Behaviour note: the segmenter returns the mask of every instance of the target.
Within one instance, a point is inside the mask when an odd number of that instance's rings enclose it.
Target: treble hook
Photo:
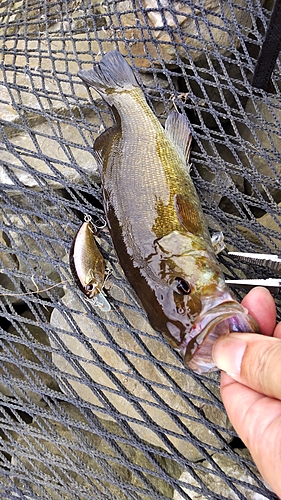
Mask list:
[[[104,218],[102,217],[100,217],[100,219],[103,225],[102,226],[98,226],[94,223],[91,215],[89,214],[84,214],[84,222],[90,223],[93,227],[95,231],[96,232],[106,227],[107,224]]]

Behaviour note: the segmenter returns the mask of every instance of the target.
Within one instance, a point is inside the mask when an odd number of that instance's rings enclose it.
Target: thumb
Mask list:
[[[230,334],[217,340],[213,347],[213,359],[218,368],[226,372],[235,380],[249,387],[262,394],[281,400],[281,339],[249,333],[230,333]]]

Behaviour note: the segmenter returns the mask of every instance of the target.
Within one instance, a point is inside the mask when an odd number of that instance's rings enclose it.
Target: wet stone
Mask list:
[[[233,154],[231,147],[217,142],[210,143],[209,141],[203,140],[200,143],[206,156],[206,161],[196,165],[196,169],[202,178],[207,183],[207,187],[202,187],[200,191],[203,193],[205,198],[210,200],[210,204],[214,200],[218,207],[225,196],[228,194],[231,196],[236,192],[244,193],[244,181],[242,167],[237,165],[237,162]],[[194,146],[194,151],[197,151],[198,147]],[[240,174],[235,172],[239,172],[239,167],[241,170]]]
[[[13,321],[14,325],[9,326],[7,330],[7,335],[2,334],[1,346],[0,387],[0,392],[8,397],[12,397],[19,398],[27,403],[31,402],[41,406],[45,404],[41,394],[41,387],[46,387],[59,392],[59,388],[56,382],[48,373],[48,366],[51,360],[48,335],[44,329],[38,326],[36,318],[31,311],[27,310],[19,316],[17,321],[15,315]],[[45,311],[45,320],[47,323],[49,314]]]
[[[183,2],[173,2],[174,16],[169,11],[170,3],[165,0],[161,0],[161,13],[159,9],[159,2],[155,0],[142,0],[142,4],[148,12],[138,14],[141,30],[136,26],[134,14],[126,14],[112,21],[118,26],[121,18],[122,29],[127,39],[132,40],[130,49],[133,55],[137,58],[137,62],[140,66],[149,67],[151,63],[147,55],[147,51],[156,66],[162,63],[159,59],[159,53],[167,65],[176,66],[177,55],[184,61],[189,61],[189,57],[196,63],[205,58],[204,54],[208,49],[211,54],[215,43],[222,54],[229,55],[233,52],[233,42],[239,48],[240,41],[236,30],[238,25],[240,29],[240,36],[251,27],[251,16],[244,0],[239,0],[239,5],[231,11],[230,7],[225,3],[223,11],[220,4],[206,0],[197,8]],[[157,44],[150,41],[148,31],[149,27],[153,31],[153,35],[157,40]],[[172,38],[167,29],[163,30],[164,23],[163,16],[172,34]],[[179,42],[176,55],[174,41]],[[210,23],[207,28],[205,16]],[[148,40],[144,44],[143,39],[144,35]]]
[[[4,234],[5,236],[6,252],[10,255],[10,259],[14,259],[16,263],[18,274],[16,282],[19,286],[16,290],[14,285],[11,290],[15,289],[15,297],[24,298],[24,290],[36,292],[43,297],[49,297],[43,289],[55,283],[60,283],[60,276],[58,272],[58,259],[62,259],[66,254],[64,243],[66,227],[60,229],[57,224],[51,222],[47,223],[35,215],[31,216],[25,215],[20,216],[8,210],[2,216],[3,222],[6,226]],[[11,288],[6,278],[7,283],[1,283],[4,288]],[[58,243],[58,237],[61,233],[62,239],[62,244]],[[57,293],[62,295],[64,293],[58,286]],[[21,290],[20,282],[25,287]]]
[[[93,141],[104,129],[112,125],[112,119],[107,107],[96,92],[91,88],[92,98],[96,104],[92,106],[89,91],[77,76],[79,66],[73,59],[73,43],[77,53],[82,53],[81,66],[85,69],[92,66],[93,59],[89,52],[88,40],[81,40],[81,35],[74,34],[71,40],[64,39],[60,32],[44,51],[41,58],[38,53],[38,40],[33,39],[28,42],[28,65],[26,55],[26,40],[7,41],[4,56],[4,72],[7,85],[0,85],[0,120],[3,124],[3,129],[10,142],[8,149],[5,144],[5,136],[0,137],[0,146],[1,156],[4,166],[0,168],[0,182],[14,185],[13,175],[24,185],[39,190],[44,189],[45,182],[54,189],[61,189],[67,181],[73,185],[82,184],[84,175],[92,182],[99,182],[100,178],[96,162],[93,155]],[[161,95],[168,87],[167,79],[159,75],[157,82],[158,88],[150,75],[143,75],[144,83],[148,83],[152,101],[155,105],[155,111],[160,116],[166,112]],[[99,34],[99,42],[93,38],[91,42],[92,53],[100,53],[99,43],[104,40],[103,48],[105,52],[115,49],[114,43],[108,40],[108,35],[103,30]],[[55,78],[51,60],[53,50],[57,54]],[[118,47],[121,53],[126,54],[125,46]],[[11,65],[17,65],[17,74],[11,69]],[[66,69],[72,78],[65,78]],[[18,88],[14,88],[15,77]]]
[[[281,118],[280,104],[277,98],[273,97],[268,97],[266,102],[259,100],[248,100],[245,111],[248,120],[243,123],[238,123],[238,128],[240,135],[239,140],[242,140],[245,152],[239,154],[245,168],[249,172],[250,180],[248,190],[248,194],[255,196],[256,188],[261,193],[265,200],[274,201],[278,203],[281,201],[281,185],[280,181],[281,171],[280,163],[281,135],[281,130],[280,126]]]
[[[21,300],[17,297],[17,293],[20,289],[20,280],[15,276],[17,269],[18,271],[19,263],[17,256],[13,252],[10,246],[10,242],[7,237],[4,231],[0,231],[0,293],[3,300],[7,303],[15,303]]]
[[[33,492],[40,494],[39,486],[33,482],[34,476],[43,475],[45,479],[44,487],[49,499],[56,500],[64,499],[73,498],[73,492],[77,493],[78,498],[90,498],[103,498],[106,493],[119,500],[127,500],[126,487],[138,488],[144,500],[149,500],[152,487],[166,498],[172,498],[173,492],[172,487],[161,478],[157,468],[138,447],[125,444],[122,440],[125,436],[118,426],[112,422],[100,420],[96,428],[94,423],[90,424],[79,409],[67,402],[58,402],[58,406],[61,414],[67,415],[67,423],[60,421],[47,408],[43,418],[39,416],[35,418],[32,424],[26,427],[24,437],[14,431],[10,440],[15,451],[12,455],[11,463],[15,474],[23,468],[29,472],[24,479],[25,486],[29,482]],[[159,456],[157,461],[162,470],[174,478],[178,477],[181,471],[180,467],[174,462]],[[125,458],[124,462],[120,463],[120,457],[115,448],[110,445],[113,437]],[[53,429],[53,434],[43,434],[46,423]],[[17,487],[22,488],[20,477],[15,477],[14,483]],[[62,465],[69,462],[73,465],[67,469],[67,476]],[[36,454],[36,462],[34,457],[30,458],[30,450]],[[125,462],[135,465],[130,469],[126,467]],[[147,471],[138,475],[138,467]],[[71,481],[71,494],[67,492]],[[143,478],[148,479],[145,485]]]
[[[241,493],[248,500],[266,500],[268,497],[254,491],[250,489],[250,486],[257,486],[257,483],[250,473],[249,473],[234,460],[232,458],[216,453],[212,457],[221,470],[221,474],[212,470],[211,464],[206,461],[202,462],[202,466],[206,468],[205,472],[198,470],[195,471],[203,483],[210,491],[208,496],[192,489],[195,488],[202,489],[200,483],[187,471],[183,472],[179,479],[182,483],[181,486],[184,492],[188,494],[191,500],[207,500],[213,496],[217,498],[217,496],[221,496],[230,500],[239,500]],[[183,500],[183,497],[178,490],[174,492],[173,500]],[[253,465],[254,473],[261,481],[261,476]],[[224,477],[233,484],[233,488],[227,484],[223,477]],[[237,494],[234,490],[235,487],[238,491]],[[188,484],[185,489],[184,483]],[[238,484],[244,482],[245,485]]]
[[[268,213],[259,218],[259,222],[262,227],[259,236],[261,241],[266,244],[269,249],[273,253],[279,254],[281,245],[281,203],[279,203],[278,208],[275,213]]]

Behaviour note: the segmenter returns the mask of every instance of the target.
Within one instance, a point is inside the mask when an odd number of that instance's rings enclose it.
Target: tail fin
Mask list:
[[[113,91],[130,90],[134,87],[139,87],[132,69],[121,54],[117,51],[111,51],[103,57],[99,63],[95,64],[93,68],[89,70],[82,70],[78,72],[78,76],[87,84],[93,87],[102,95],[109,94]]]

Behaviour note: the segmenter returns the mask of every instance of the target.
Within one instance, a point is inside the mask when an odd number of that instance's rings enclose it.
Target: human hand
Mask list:
[[[248,333],[233,333],[221,338],[213,345],[213,360],[222,371],[221,376],[221,396],[231,423],[242,440],[249,450],[260,472],[268,484],[279,497],[281,497],[281,322],[276,327],[276,309],[274,301],[269,291],[261,287],[256,287],[249,292],[241,303],[258,322],[263,335]]]

